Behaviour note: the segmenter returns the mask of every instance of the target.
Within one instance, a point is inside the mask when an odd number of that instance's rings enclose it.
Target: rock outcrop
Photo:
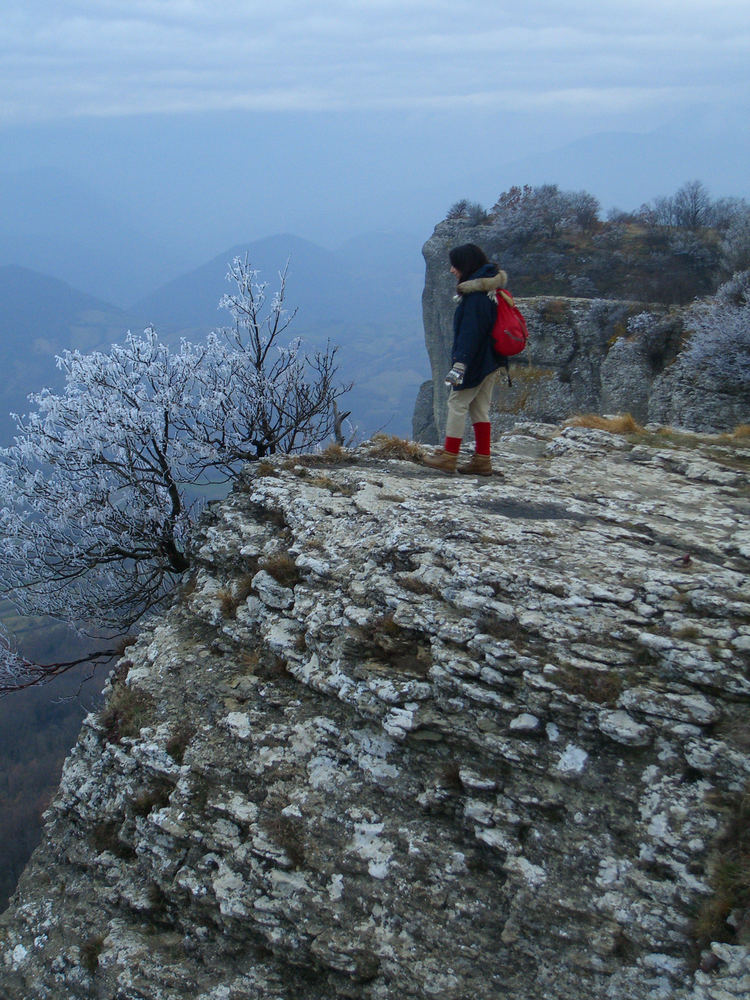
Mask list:
[[[684,363],[680,356],[686,338],[685,307],[630,301],[542,296],[517,300],[530,330],[530,344],[517,363],[511,365],[513,386],[501,385],[492,419],[496,430],[508,429],[520,420],[558,422],[580,412],[607,413],[630,412],[638,421],[672,425],[702,432],[722,432],[750,421],[750,386],[738,387],[729,379],[726,385],[704,377],[700,369]],[[470,226],[464,219],[441,222],[423,248],[426,265],[423,310],[425,340],[433,377],[421,387],[413,416],[414,439],[436,444],[445,426],[447,391],[442,381],[451,364],[455,282],[448,268],[448,250],[461,243],[476,242],[502,266],[502,247],[493,243],[491,228]],[[641,332],[629,330],[628,321],[646,311],[653,319]]]
[[[750,613],[747,469],[750,447],[709,439],[652,438],[635,443],[601,431],[527,424],[495,443],[493,478],[442,477],[370,443],[336,466],[317,458],[267,461],[250,468],[229,499],[208,509],[196,540],[197,572],[173,607],[140,636],[110,678],[106,708],[87,718],[46,819],[43,838],[0,925],[0,996],[5,1000],[244,1000],[437,998],[441,1000],[605,1000],[720,1000],[747,995],[750,933],[746,898],[716,880],[749,788]]]

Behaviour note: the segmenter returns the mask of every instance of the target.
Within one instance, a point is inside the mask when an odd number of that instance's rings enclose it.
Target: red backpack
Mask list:
[[[512,295],[506,289],[497,289],[496,295],[497,303],[497,316],[491,334],[495,352],[505,358],[519,354],[525,349],[528,339],[528,331],[524,317],[516,306]]]
[[[506,289],[497,289],[496,293],[497,309],[497,315],[491,332],[491,336],[494,352],[506,369],[508,385],[512,385],[508,358],[520,353],[525,349],[528,339],[528,332],[525,320],[521,312],[516,306],[512,295]]]

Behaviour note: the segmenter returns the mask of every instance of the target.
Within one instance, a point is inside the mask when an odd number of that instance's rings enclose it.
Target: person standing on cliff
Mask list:
[[[475,434],[475,452],[470,461],[458,467],[459,474],[492,475],[490,449],[491,427],[489,420],[489,408],[501,363],[493,350],[491,332],[496,316],[497,306],[488,294],[507,285],[507,274],[488,260],[483,250],[474,244],[465,244],[452,249],[449,254],[450,271],[457,279],[457,306],[454,317],[454,335],[451,360],[452,367],[444,381],[450,388],[444,447],[423,460],[426,466],[448,473],[455,473],[468,412]]]

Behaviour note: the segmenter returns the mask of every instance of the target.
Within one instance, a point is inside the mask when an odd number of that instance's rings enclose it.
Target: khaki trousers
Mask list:
[[[446,437],[463,439],[467,414],[469,415],[472,424],[489,422],[489,411],[493,393],[499,373],[497,369],[488,375],[478,386],[472,388],[460,390],[451,390],[448,399],[448,410],[446,426]]]

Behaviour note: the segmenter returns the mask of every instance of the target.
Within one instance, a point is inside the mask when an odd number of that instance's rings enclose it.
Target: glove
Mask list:
[[[450,371],[446,376],[444,380],[447,387],[459,388],[463,383],[466,366],[462,363],[454,363]]]

